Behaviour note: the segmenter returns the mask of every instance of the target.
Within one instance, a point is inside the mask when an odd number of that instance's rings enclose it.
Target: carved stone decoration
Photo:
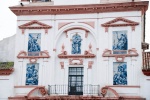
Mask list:
[[[29,99],[33,97],[31,96],[35,97],[33,96],[34,94],[34,92],[39,91],[39,93],[43,96],[47,95],[47,91],[44,86],[41,86],[37,87],[33,89],[27,94],[27,98]]]
[[[134,48],[126,50],[129,52],[126,54],[112,54],[112,50],[105,49],[102,55],[104,57],[115,57],[115,58],[117,62],[121,62],[124,61],[125,57],[134,57],[138,56],[137,50]]]
[[[89,52],[93,53],[92,52],[92,46],[90,42],[89,47]]]
[[[101,93],[103,97],[105,97],[108,91],[109,91],[115,95],[115,97],[119,98],[119,94],[113,89],[107,86],[101,88]]]
[[[88,64],[88,69],[92,69],[92,66],[94,62],[93,61],[89,61]]]
[[[64,69],[64,62],[60,62],[61,68],[62,69]]]
[[[27,29],[45,29],[45,34],[49,33],[48,32],[48,28],[49,29],[53,27],[46,24],[40,22],[36,20],[33,20],[33,21],[26,23],[17,27],[19,27],[19,29],[22,29],[22,34],[24,34],[26,28]],[[39,26],[32,26],[33,24],[37,24]]]
[[[60,54],[58,54],[58,58],[62,58],[60,59],[65,58],[94,58],[95,56],[96,55],[89,52],[90,51],[86,51],[85,50],[84,55],[67,55],[67,51],[65,51]]]
[[[70,28],[63,31],[66,33],[69,32],[67,31],[78,29],[83,30],[87,32],[88,32],[90,31],[85,28],[79,27],[72,27],[74,28]]]
[[[68,5],[61,6],[63,5],[57,6],[52,6],[54,7],[48,6],[39,6],[41,7],[37,6],[31,7],[30,6],[28,7],[26,6],[25,8],[21,6],[17,6],[9,7],[14,14],[18,16],[21,15],[44,15],[49,14],[47,15],[69,14],[78,14],[93,13],[97,13],[114,12],[131,11],[141,11],[143,15],[144,13],[148,8],[148,3],[150,2],[146,1],[142,1],[140,2],[135,2],[119,3],[114,3],[110,5],[109,3],[107,4],[93,4],[83,5],[67,6]]]
[[[69,64],[72,65],[83,65],[83,59],[75,58],[71,58],[73,59],[69,59]]]
[[[38,59],[36,58],[29,58],[30,63],[36,63]]]
[[[50,58],[49,54],[47,50],[46,50],[39,52],[39,56],[30,56],[26,55],[29,53],[25,51],[20,51],[18,55],[17,54],[17,58],[22,59],[20,58],[24,58],[29,59],[30,63],[34,63],[40,58]]]
[[[124,62],[125,56],[115,56],[116,61],[119,62]]]
[[[127,26],[131,26],[132,31],[136,30],[135,29],[135,26],[139,25],[139,23],[134,21],[129,20],[121,17],[117,17],[119,18],[114,19],[103,24],[100,25],[103,27],[105,27],[105,32],[108,32],[108,28],[111,27],[118,27]],[[122,21],[123,23],[116,24],[116,22],[119,22],[117,21]]]
[[[64,44],[62,44],[62,48],[61,52],[64,52],[64,48],[65,48]]]

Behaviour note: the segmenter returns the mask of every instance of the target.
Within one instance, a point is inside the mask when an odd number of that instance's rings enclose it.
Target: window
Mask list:
[[[72,54],[81,54],[81,42],[82,40],[80,35],[76,34],[74,36],[73,34],[72,41]]]
[[[39,68],[39,64],[35,63],[37,64],[27,64],[26,71],[26,85],[38,85],[38,80]]]
[[[127,85],[127,63],[125,62],[114,62],[113,65],[113,85]]]
[[[113,54],[127,54],[128,46],[128,40],[127,35],[127,31],[113,31],[113,45],[112,50],[113,48]]]
[[[83,67],[70,67],[69,70],[69,77],[67,78],[69,78],[68,82],[69,88],[68,94],[71,95],[83,95]]]
[[[39,52],[41,51],[41,34],[39,33],[29,33],[28,42],[28,56],[39,56]]]

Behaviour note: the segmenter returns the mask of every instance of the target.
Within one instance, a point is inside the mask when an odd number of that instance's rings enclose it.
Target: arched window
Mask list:
[[[81,54],[81,40],[82,40],[80,35],[76,34],[74,36],[73,34],[72,41],[72,54]]]

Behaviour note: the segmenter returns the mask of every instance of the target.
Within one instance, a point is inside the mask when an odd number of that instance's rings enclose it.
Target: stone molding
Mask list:
[[[30,63],[36,63],[39,58],[50,58],[50,56],[47,50],[46,50],[39,52],[39,56],[28,56],[26,51],[20,51],[18,55],[17,54],[17,58],[20,58],[18,59],[23,58],[29,59]]]
[[[116,18],[103,24],[100,25],[103,27],[105,27],[105,32],[108,32],[108,28],[111,27],[118,27],[127,26],[131,26],[132,31],[136,30],[135,29],[135,26],[139,25],[139,23],[134,21],[129,20],[121,17],[117,17],[119,18]],[[124,23],[114,24],[119,21],[126,22]]]
[[[106,49],[104,51],[102,55],[104,57],[115,57],[116,61],[119,62],[123,62],[126,56],[127,57],[134,57],[138,56],[137,50],[134,48],[127,50],[129,52],[126,54],[112,54],[112,50]],[[120,51],[122,50],[117,50]]]
[[[18,26],[20,30],[21,28],[22,30],[22,35],[23,33],[24,35],[25,29],[45,29],[45,33],[48,33],[48,29],[52,28],[52,26],[50,26],[41,22],[40,22],[36,20],[32,20],[34,21],[31,21],[22,25]],[[38,24],[40,26],[30,26],[34,24]]]
[[[94,61],[88,61],[88,69],[92,69],[92,65],[94,64]]]
[[[71,58],[73,59],[69,59],[69,65],[83,65],[83,59],[77,58]],[[73,62],[74,60],[78,60],[79,62],[80,63],[76,62]]]
[[[65,47],[63,43],[62,45],[62,49],[61,52],[63,53],[58,54],[58,58],[62,58],[60,59],[67,58],[74,58],[72,59],[81,58],[94,58],[96,55],[92,53],[92,48],[91,50],[92,46],[90,42],[89,46],[89,50],[85,50],[83,55],[79,54],[75,54],[69,55],[68,56],[67,51],[64,50]],[[80,60],[80,62],[81,62],[81,61]]]
[[[32,96],[30,95],[34,94],[34,91],[39,91],[39,92],[42,96],[47,95],[47,89],[46,91],[45,86],[40,86],[42,87],[36,87],[30,91],[27,95],[28,100],[30,98],[32,98]],[[34,96],[34,98],[35,98],[35,97]]]
[[[17,6],[9,7],[12,12],[16,15],[18,16],[21,15],[47,15],[64,14],[78,14],[93,13],[97,13],[114,12],[131,11],[141,11],[143,15],[148,8],[148,3],[150,2],[146,1],[141,1],[139,2],[133,2],[119,3],[103,4],[93,4],[77,5],[64,5],[58,6],[60,5],[56,6],[27,6],[21,7],[23,6]]]
[[[119,98],[119,94],[113,89],[107,86],[101,88],[101,93],[103,97],[105,97],[108,91],[108,90],[112,92],[115,96],[115,97]]]

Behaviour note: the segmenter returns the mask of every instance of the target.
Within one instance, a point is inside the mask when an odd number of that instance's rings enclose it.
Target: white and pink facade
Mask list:
[[[45,0],[45,3],[40,0],[33,0],[33,2],[29,2],[28,0],[21,0],[22,5],[10,7],[10,9],[17,17],[17,28],[15,40],[14,72],[8,77],[12,77],[12,80],[8,80],[12,85],[8,88],[12,91],[5,91],[9,93],[9,97],[3,98],[11,100],[49,99],[56,96],[81,95],[90,97],[91,96],[101,99],[112,99],[121,100],[121,98],[133,100],[134,99],[145,100],[141,98],[146,98],[146,100],[150,100],[149,91],[150,93],[150,77],[143,74],[142,70],[143,66],[142,59],[142,52],[144,51],[145,39],[144,27],[145,25],[145,14],[148,7],[148,1],[129,1],[115,2],[111,1],[107,2],[104,0],[101,1],[97,0],[73,0],[75,1],[67,0],[57,0],[53,1]]]

